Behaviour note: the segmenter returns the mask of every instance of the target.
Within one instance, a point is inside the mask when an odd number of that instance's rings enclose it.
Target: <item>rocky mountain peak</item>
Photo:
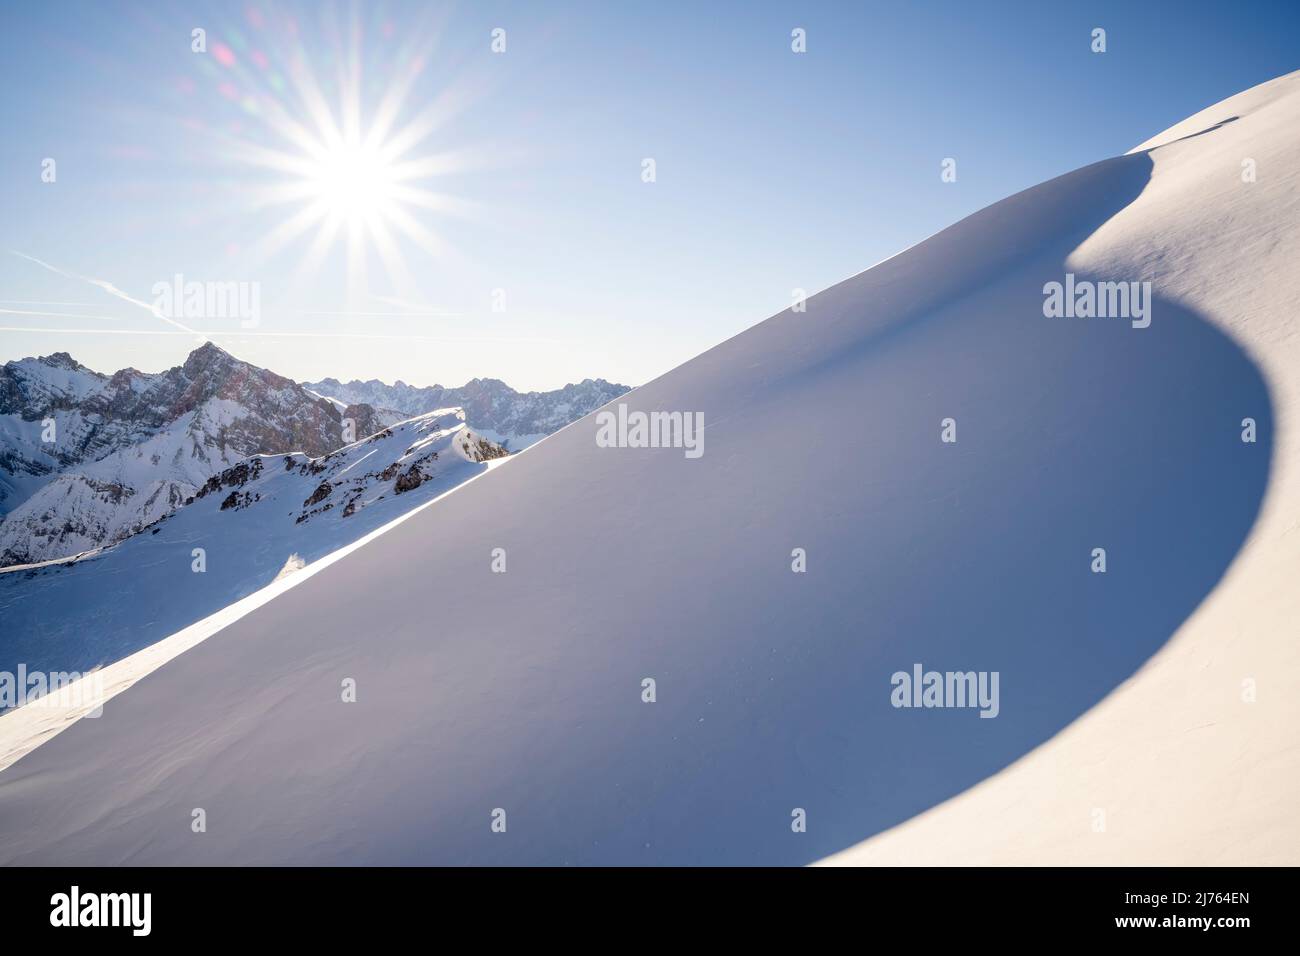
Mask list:
[[[191,352],[187,357],[182,367],[186,374],[192,377],[218,366],[227,366],[233,363],[242,364],[229,353],[209,340]]]
[[[60,351],[51,354],[47,356],[43,356],[38,359],[40,363],[49,367],[63,369],[70,371],[84,370],[84,367],[78,362],[67,352]]]

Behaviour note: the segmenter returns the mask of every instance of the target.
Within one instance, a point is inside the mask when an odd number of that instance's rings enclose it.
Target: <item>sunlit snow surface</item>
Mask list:
[[[1300,560],[1294,536],[1300,491],[1294,425],[1300,363],[1292,316],[1300,293],[1300,78],[1292,75],[1219,104],[1144,149],[1090,166],[1010,198],[715,348],[622,399],[635,409],[704,413],[706,450],[598,448],[590,415],[298,581],[146,678],[0,774],[0,861],[10,863],[171,863],[736,864],[812,862],[842,850],[845,862],[1297,862],[1297,676]],[[1094,280],[1153,280],[1156,300],[1149,330],[1122,321],[1045,319],[1042,286],[1069,271]],[[1001,714],[892,708],[890,675],[917,662],[942,670],[999,671]],[[1110,555],[1105,576],[1088,572],[1096,546]],[[1242,418],[1258,421],[1259,442],[1240,442]],[[206,809],[208,833],[190,831],[192,808]],[[940,442],[940,421],[955,418],[958,442]],[[1242,157],[1258,160],[1259,180],[1242,182]],[[807,573],[791,573],[792,549],[806,549]],[[806,810],[807,833],[791,831],[793,809]],[[642,702],[643,679],[656,680],[657,702]],[[1243,702],[1242,681],[1259,680],[1255,702]],[[507,812],[507,832],[492,831],[494,810]]]

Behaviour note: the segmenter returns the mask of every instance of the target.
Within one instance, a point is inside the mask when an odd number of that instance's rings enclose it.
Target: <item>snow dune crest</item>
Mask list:
[[[1278,587],[1300,571],[1284,536],[1300,492],[1299,443],[1276,408],[1293,409],[1300,356],[1285,334],[1296,289],[1299,83],[1286,77],[1283,94],[1226,101],[1199,135],[1092,165],[1009,198],[722,344],[621,399],[634,409],[702,412],[709,439],[698,461],[671,449],[599,448],[591,415],[539,443],[517,460],[400,522],[299,580],[0,774],[0,863],[809,863],[838,852],[835,862],[1248,862],[1294,855],[1297,760],[1285,734],[1296,725],[1296,696],[1266,692],[1244,705],[1239,684],[1252,674],[1293,681],[1299,661],[1286,635],[1300,608]],[[1153,281],[1152,323],[1044,317],[1043,286],[1068,274],[1087,282]],[[891,675],[920,665],[944,672],[999,673],[999,715],[891,705]],[[428,614],[431,592],[454,595],[461,615]],[[1243,154],[1273,172],[1248,185],[1238,175]],[[205,807],[209,833],[190,832],[190,810]],[[1107,549],[1107,573],[1089,571],[1095,547]],[[1241,442],[1242,418],[1258,422],[1258,442]],[[801,454],[779,454],[772,436],[789,436]],[[509,818],[504,834],[489,827],[497,807]]]

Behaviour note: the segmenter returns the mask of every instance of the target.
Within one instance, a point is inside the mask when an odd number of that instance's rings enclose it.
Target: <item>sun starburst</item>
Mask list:
[[[303,249],[296,274],[311,277],[338,246],[344,247],[349,297],[367,287],[368,261],[376,258],[399,294],[412,286],[403,250],[446,259],[456,253],[429,221],[439,216],[470,216],[477,204],[429,186],[432,179],[472,167],[472,152],[461,149],[428,150],[428,141],[467,100],[463,90],[443,89],[416,111],[408,109],[428,62],[429,52],[405,43],[384,67],[388,74],[367,116],[362,97],[361,26],[354,20],[342,31],[336,48],[320,58],[335,67],[329,75],[317,69],[296,28],[281,33],[294,39],[266,61],[282,68],[283,83],[267,84],[267,70],[250,65],[223,46],[215,60],[230,72],[227,97],[241,102],[252,121],[239,135],[224,137],[222,158],[262,173],[255,186],[241,185],[240,194],[257,208],[277,207],[287,210],[274,226],[252,241],[249,251],[254,262],[266,262],[292,247]]]

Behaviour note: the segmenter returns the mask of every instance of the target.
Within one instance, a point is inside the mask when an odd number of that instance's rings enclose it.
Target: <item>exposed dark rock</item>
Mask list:
[[[304,501],[304,507],[310,507],[322,501],[329,496],[332,491],[333,486],[328,482],[324,482],[316,488],[316,489],[308,499]]]
[[[408,470],[400,475],[397,480],[394,487],[395,492],[399,494],[419,487],[429,476],[424,475],[419,468],[418,464],[413,464]]]

